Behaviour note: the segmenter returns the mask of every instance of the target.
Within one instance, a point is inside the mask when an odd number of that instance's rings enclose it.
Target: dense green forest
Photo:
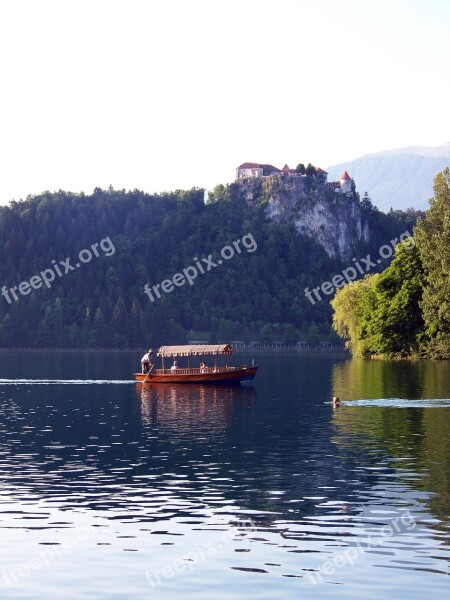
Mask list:
[[[275,224],[267,218],[263,205],[244,201],[235,186],[217,186],[205,204],[203,189],[151,195],[138,191],[94,190],[93,195],[47,192],[0,208],[0,331],[0,347],[139,347],[184,341],[192,330],[205,332],[210,341],[250,340],[260,335],[266,342],[273,338],[295,342],[300,332],[312,341],[330,335],[332,310],[327,300],[313,305],[305,297],[303,289],[319,285],[346,266],[330,258],[315,241],[299,235],[291,222]],[[355,257],[378,249],[379,245],[410,228],[416,220],[416,214],[396,211],[386,215],[376,210],[367,197],[359,202],[369,220],[372,242],[355,249]],[[155,286],[197,262],[203,265],[205,273],[199,273],[192,285],[173,286],[151,300],[144,290],[144,285]],[[252,250],[242,245],[233,257],[217,264],[220,250],[249,235],[258,246]],[[207,270],[208,257],[218,265]],[[44,280],[52,275],[54,279],[47,285]]]
[[[382,273],[369,275],[352,285],[347,285],[338,292],[332,302],[334,310],[333,325],[338,334],[348,339],[347,345],[355,356],[378,355],[384,357],[419,357],[443,359],[450,359],[450,172],[448,168],[436,176],[434,186],[435,195],[424,218],[419,218],[412,240],[408,240],[398,246],[394,260]]]

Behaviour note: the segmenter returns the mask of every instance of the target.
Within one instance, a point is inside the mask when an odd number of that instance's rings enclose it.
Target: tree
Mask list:
[[[271,324],[266,324],[261,328],[259,336],[261,344],[269,345],[273,344],[273,329]]]
[[[363,279],[355,281],[351,284],[347,284],[337,292],[331,303],[334,312],[333,317],[333,328],[339,336],[347,340],[345,346],[350,349],[354,356],[363,356],[370,350],[364,338],[364,332],[361,332],[362,303],[365,296],[370,296],[370,298],[365,298],[365,303],[374,302],[373,294],[374,296],[373,288],[379,275],[376,274],[372,275],[368,275]]]
[[[211,344],[217,344],[218,342],[218,332],[219,322],[217,318],[218,317],[213,316],[211,319],[211,327],[208,339],[208,343]]]
[[[361,207],[364,211],[366,214],[371,215],[376,213],[379,212],[378,210],[373,204],[367,191],[365,191],[362,200],[360,201]]]
[[[229,343],[233,337],[236,330],[235,325],[232,321],[225,319],[220,319],[219,323],[218,334],[218,338],[221,343]]]
[[[298,341],[299,332],[295,326],[289,323],[285,326],[284,331],[284,342],[288,345],[296,345]]]
[[[319,330],[316,324],[312,323],[309,327],[308,332],[307,341],[310,346],[318,346],[320,343],[320,339]]]
[[[338,292],[331,303],[334,309],[333,326],[338,335],[348,339],[346,345],[356,357],[371,354],[376,354],[388,357],[396,356],[403,357],[419,354],[424,332],[424,325],[420,307],[424,283],[424,275],[419,252],[408,240],[397,246],[395,257],[390,266],[380,274],[368,276],[364,279],[348,284]]]
[[[414,231],[414,235],[425,273],[425,280],[426,284],[423,291],[423,299],[421,304],[427,335],[429,339],[425,351],[428,357],[450,359],[450,211],[450,169],[446,168],[443,172],[437,174],[434,181],[434,198],[430,200],[430,207],[427,212],[425,219],[419,219]]]
[[[309,162],[305,170],[305,174],[310,177],[311,177],[315,176],[316,172],[316,170],[314,166],[310,163]]]
[[[140,341],[141,335],[141,319],[142,311],[137,302],[135,298],[131,307],[130,320],[130,330],[128,339],[131,346],[138,346]]]
[[[389,267],[382,272],[376,279],[373,288],[373,293],[368,293],[361,297],[359,306],[360,318],[358,329],[358,337],[360,341],[364,340],[367,350],[375,354],[380,354],[388,357],[397,356],[404,357],[417,354],[423,334],[424,325],[420,307],[422,297],[424,278],[421,260],[416,247],[411,248],[409,244],[404,243],[397,246],[395,258]]]
[[[172,344],[179,345],[184,344],[186,340],[186,333],[182,327],[172,319],[169,319],[167,326],[167,340],[168,344]]]
[[[119,296],[112,314],[111,323],[113,334],[113,342],[115,347],[125,347],[127,344],[127,336],[129,333],[130,326],[126,306],[122,297]]]
[[[0,265],[3,294],[0,298],[0,345],[5,346],[36,346],[61,347],[72,346],[133,347],[168,343],[169,334],[177,343],[186,330],[211,331],[212,338],[249,339],[267,323],[272,323],[272,339],[283,339],[286,324],[301,325],[305,336],[313,319],[322,335],[328,334],[332,310],[325,301],[313,304],[305,298],[303,290],[325,280],[342,268],[319,244],[298,232],[294,221],[302,205],[313,205],[317,198],[313,189],[314,171],[310,169],[313,177],[304,179],[312,193],[296,205],[291,218],[278,220],[268,216],[266,209],[270,196],[262,181],[253,181],[252,202],[244,186],[237,183],[216,188],[205,206],[203,191],[197,189],[152,195],[137,190],[129,191],[97,188],[92,195],[48,192],[0,207]],[[367,218],[372,236],[362,251],[375,252],[383,243],[406,230],[405,213],[396,213]],[[8,290],[53,266],[56,277],[49,290],[46,285],[20,296],[19,301],[8,299]],[[78,252],[96,242],[98,253],[89,263],[65,272],[58,259],[72,257],[71,265],[76,265]],[[192,286],[185,282],[166,293],[160,286],[171,287],[170,278],[190,265],[198,273]],[[256,252],[232,245],[251,231],[258,245]],[[236,256],[219,268],[211,267],[221,261],[215,254],[228,245]],[[99,242],[107,236],[114,242],[115,254],[103,253]],[[145,283],[152,289],[152,298],[143,292]],[[324,197],[334,197],[331,190],[323,189]],[[246,325],[253,334],[242,333]],[[59,297],[60,308],[54,303]],[[170,319],[182,329],[176,329]]]
[[[58,346],[61,339],[63,339],[63,313],[62,304],[60,298],[56,298],[55,302],[50,305],[46,308],[45,313],[39,324],[37,337],[38,339],[38,344],[42,347],[50,348],[54,346]]]
[[[99,306],[94,314],[92,334],[90,341],[91,345],[95,346],[106,347],[109,345],[110,340],[109,329],[105,321],[105,318],[102,310]]]
[[[305,165],[303,163],[299,163],[296,168],[295,170],[297,174],[304,175],[305,173]]]

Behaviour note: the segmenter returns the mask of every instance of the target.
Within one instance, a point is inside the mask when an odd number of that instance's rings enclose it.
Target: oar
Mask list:
[[[143,383],[145,383],[150,374],[152,369],[153,369],[154,365],[153,363],[151,366],[151,367],[148,372],[146,376],[143,381]]]

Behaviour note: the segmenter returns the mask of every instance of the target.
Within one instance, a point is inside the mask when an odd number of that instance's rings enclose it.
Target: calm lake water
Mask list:
[[[136,384],[129,379],[143,353],[0,353],[0,599],[160,599],[401,598],[449,597],[450,429],[450,364],[442,362],[391,363],[350,360],[346,356],[282,354],[236,355],[235,365],[254,358],[262,365],[255,381],[235,388]],[[346,401],[337,409],[331,408],[330,397],[336,394]]]

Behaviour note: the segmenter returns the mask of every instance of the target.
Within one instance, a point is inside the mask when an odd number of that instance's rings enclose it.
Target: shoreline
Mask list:
[[[123,349],[113,348],[36,348],[17,347],[13,348],[0,348],[0,353],[21,353],[26,352],[49,353],[53,352],[68,353],[74,353],[78,352],[89,353],[139,353],[145,350],[142,348],[127,348]],[[265,352],[283,352],[307,354],[335,354],[352,356],[346,348],[322,348],[318,347],[308,348],[285,347],[275,346],[267,346],[255,347],[248,347],[239,347],[235,348],[233,353],[236,354],[252,351],[256,353]]]

